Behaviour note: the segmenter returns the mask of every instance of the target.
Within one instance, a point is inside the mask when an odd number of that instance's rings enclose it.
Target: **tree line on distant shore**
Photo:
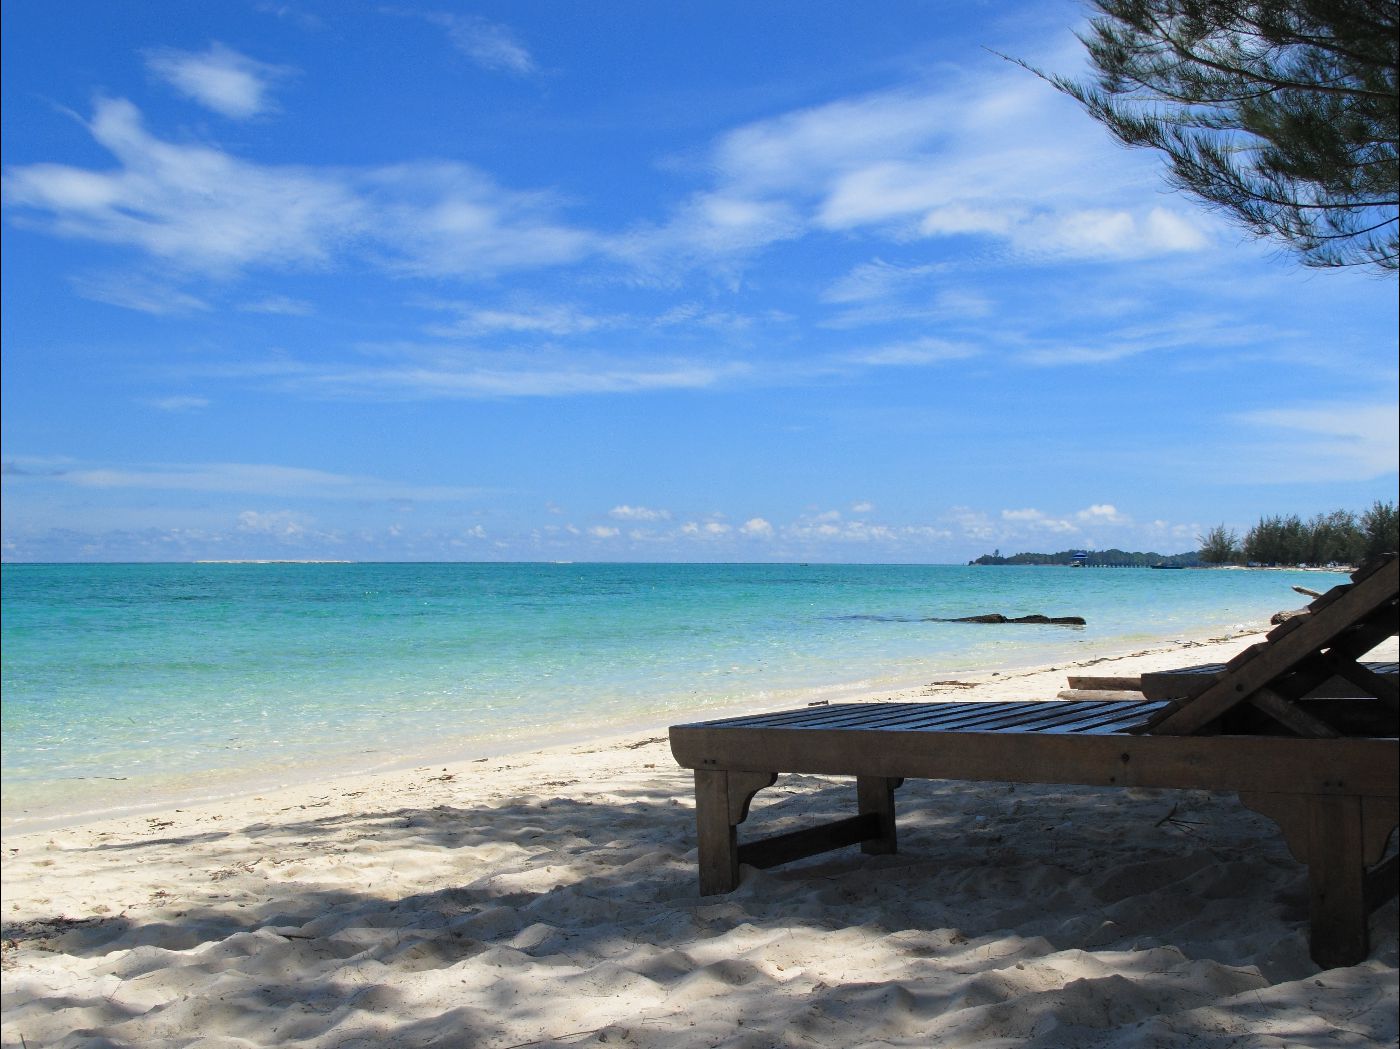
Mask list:
[[[1205,564],[1302,565],[1356,565],[1379,554],[1400,549],[1400,523],[1395,502],[1377,502],[1359,515],[1347,510],[1338,510],[1304,520],[1296,515],[1262,517],[1242,538],[1224,524],[1217,525],[1198,538],[1200,561]]]
[[[1022,553],[1004,556],[999,551],[970,560],[969,565],[1081,565],[1087,567],[1198,567],[1202,562],[1196,551],[1172,555],[1164,555],[1154,552],[1130,552],[1114,548],[1107,550],[1085,551],[1062,551],[1054,553]]]
[[[1089,567],[1196,567],[1206,565],[1310,566],[1357,565],[1378,554],[1400,550],[1400,521],[1395,503],[1378,501],[1360,515],[1343,509],[1304,520],[1296,515],[1264,517],[1242,537],[1222,523],[1198,538],[1199,550],[1170,555],[1148,552],[1067,550],[1054,553],[1024,553],[1002,556],[999,550],[971,561],[970,565],[1081,565]]]

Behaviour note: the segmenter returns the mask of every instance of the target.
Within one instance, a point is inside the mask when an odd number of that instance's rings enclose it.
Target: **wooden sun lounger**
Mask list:
[[[1370,727],[1358,733],[1355,710],[1306,711],[1297,701],[1336,672],[1371,681],[1353,670],[1356,658],[1396,632],[1397,560],[1392,557],[1315,601],[1312,615],[1283,624],[1263,643],[1241,653],[1207,689],[1185,700],[890,703],[821,706],[671,727],[671,748],[679,765],[694,769],[701,894],[728,892],[738,885],[740,863],[764,868],[854,843],[870,854],[897,850],[894,793],[905,778],[1236,790],[1245,805],[1277,821],[1294,856],[1308,865],[1311,889],[1311,954],[1321,967],[1356,964],[1369,954],[1367,915],[1396,892],[1397,858],[1383,859],[1400,811],[1400,759],[1393,701],[1373,694],[1362,721]],[[756,792],[775,783],[779,773],[854,775],[858,814],[830,824],[740,844],[737,831]]]

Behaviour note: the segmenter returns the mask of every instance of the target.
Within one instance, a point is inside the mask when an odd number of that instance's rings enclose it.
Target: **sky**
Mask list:
[[[7,0],[3,7],[3,405],[3,558],[8,561],[171,561],[212,559],[959,562],[990,552],[1114,547],[1177,553],[1218,522],[1243,531],[1263,515],[1363,509],[1397,494],[1397,280],[1370,270],[1312,271],[1168,187],[1153,153],[1122,148],[1075,104],[1002,54],[1069,76],[1084,72],[1077,3],[603,1],[459,3]]]

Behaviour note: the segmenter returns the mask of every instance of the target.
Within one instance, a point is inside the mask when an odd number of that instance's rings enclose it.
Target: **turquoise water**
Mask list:
[[[1288,584],[1319,579],[1313,574],[942,566],[498,564],[145,564],[141,565],[6,565],[3,570],[3,792],[7,821],[55,811],[94,811],[154,797],[200,797],[236,783],[412,764],[424,755],[470,757],[559,734],[586,735],[641,721],[691,717],[728,705],[801,701],[814,689],[895,687],[960,672],[1072,658],[1160,639],[1208,634],[1262,621],[1273,611],[1302,604]],[[1084,616],[1085,628],[971,625],[927,621],[987,612]]]

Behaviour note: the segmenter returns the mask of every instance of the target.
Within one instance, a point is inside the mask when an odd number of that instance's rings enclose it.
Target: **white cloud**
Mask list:
[[[430,326],[429,333],[445,337],[471,337],[501,333],[562,336],[583,334],[621,323],[621,319],[593,316],[571,305],[557,304],[525,305],[511,309],[493,309],[470,306],[465,304],[443,303],[440,308],[457,311],[461,317],[451,324]]]
[[[167,144],[146,133],[137,108],[124,100],[101,100],[89,127],[95,139],[116,157],[121,167],[101,173],[42,163],[9,170],[6,180],[6,203],[50,215],[54,230],[62,235],[130,245],[164,261],[206,272],[229,272],[251,264],[301,265],[323,263],[337,239],[363,228],[369,214],[359,199],[342,184],[300,170],[249,165],[208,146]]]
[[[181,315],[209,310],[210,306],[206,301],[162,281],[135,274],[109,274],[98,276],[79,277],[71,281],[76,292],[84,298],[157,316]]]
[[[911,287],[916,287],[927,282],[930,278],[943,272],[944,268],[938,265],[901,266],[888,263],[879,258],[859,264],[831,285],[821,297],[827,302],[842,304],[886,299]]]
[[[274,295],[245,303],[238,308],[244,312],[288,316],[310,316],[316,311],[312,303],[282,295]]]
[[[747,537],[764,538],[770,538],[774,533],[773,525],[765,519],[760,517],[755,517],[748,520],[739,528],[739,533]]]
[[[608,539],[615,538],[620,535],[620,530],[615,527],[599,525],[588,528],[587,534],[596,539]]]
[[[1250,449],[1244,457],[1251,472],[1268,471],[1274,481],[1368,479],[1400,471],[1400,448],[1395,437],[1400,430],[1400,406],[1392,403],[1321,403],[1301,408],[1266,409],[1238,414],[1234,419],[1250,427],[1268,429],[1276,433],[1268,449]]]
[[[555,220],[556,200],[549,194],[505,190],[475,168],[455,163],[435,162],[397,165],[370,172],[362,180],[377,216],[375,233],[392,251],[396,268],[418,276],[449,275],[483,276],[520,268],[546,267],[580,260],[598,246],[593,235]]]
[[[639,506],[624,505],[613,507],[609,512],[609,516],[621,520],[648,521],[669,520],[671,516],[671,511],[663,509],[655,509]]]
[[[114,170],[96,171],[55,164],[32,164],[6,171],[5,206],[46,221],[60,235],[129,246],[176,268],[227,277],[254,266],[278,269],[327,266],[370,245],[368,257],[396,271],[425,276],[486,276],[512,269],[555,265],[578,260],[597,247],[594,236],[555,220],[556,202],[549,194],[506,190],[468,165],[437,162],[399,165],[359,172],[249,163],[205,144],[165,142],[147,131],[137,108],[125,100],[99,100],[88,130],[119,162]]]
[[[457,501],[478,497],[479,489],[444,486],[424,486],[387,481],[372,477],[341,474],[305,468],[266,464],[211,463],[186,465],[152,464],[122,467],[74,467],[61,475],[65,482],[85,488],[274,495],[296,495],[310,498],[364,500]]]
[[[674,280],[673,267],[742,258],[777,242],[799,237],[805,231],[798,210],[789,201],[769,200],[723,191],[696,194],[676,208],[672,217],[662,224],[641,224],[626,233],[606,239],[606,249],[613,256],[645,271],[653,271]]]
[[[417,399],[445,400],[486,398],[553,397],[709,388],[746,376],[750,370],[745,364],[696,360],[631,358],[600,354],[541,352],[459,352],[444,348],[380,347],[375,353],[397,359],[381,365],[279,363],[262,379],[262,366],[256,362],[231,365],[222,372],[226,377],[259,379],[279,389],[329,397],[351,397],[376,400]]]
[[[997,62],[949,72],[932,87],[896,89],[843,99],[752,122],[717,137],[708,152],[713,185],[678,206],[671,221],[638,233],[654,256],[687,248],[740,255],[817,230],[872,233],[903,241],[918,237],[988,236],[1026,258],[1128,258],[1201,250],[1209,243],[1203,218],[1144,200],[1143,161],[1114,148],[1102,129],[1049,87],[1019,67]],[[906,276],[879,261],[828,290],[828,301],[853,302],[888,293],[888,284]]]
[[[287,538],[296,538],[305,534],[311,521],[306,515],[291,511],[280,511],[264,512],[248,510],[238,514],[238,527],[240,531],[264,534]]]
[[[851,512],[861,514],[867,514],[873,512],[874,508],[874,504],[868,501],[860,501],[855,503],[851,507]]]
[[[876,367],[918,367],[976,356],[980,351],[975,347],[928,336],[847,354],[844,359],[852,363]]]
[[[252,59],[216,42],[206,52],[198,53],[166,48],[151,51],[146,54],[146,63],[149,70],[201,105],[232,119],[246,120],[270,109],[268,90],[273,83],[287,75],[287,69]]]
[[[512,30],[508,27],[474,15],[432,13],[424,16],[428,21],[445,28],[453,46],[479,66],[489,71],[502,72],[523,76],[535,73],[538,67],[529,50],[519,42]]]
[[[1015,239],[1021,249],[1028,253],[1061,254],[1090,258],[1134,258],[1157,254],[1197,251],[1207,246],[1209,241],[1198,221],[1160,207],[1136,213],[1126,209],[1086,209],[1037,218],[1015,233]]]
[[[939,205],[926,212],[919,224],[919,231],[927,236],[952,236],[962,234],[985,234],[1008,235],[1019,220],[1024,220],[1024,212],[1018,209],[995,210],[987,207],[976,207],[965,204]]]
[[[1028,508],[1022,509],[1001,511],[1002,521],[1034,531],[1061,534],[1073,533],[1079,531],[1078,526],[1071,521],[1053,517],[1037,509]]]
[[[177,395],[157,399],[147,402],[163,411],[177,413],[201,410],[209,405],[210,401],[205,397],[186,395]]]
[[[1089,524],[1111,524],[1118,525],[1130,523],[1131,519],[1119,511],[1111,504],[1096,504],[1075,513],[1075,517],[1078,521]]]

